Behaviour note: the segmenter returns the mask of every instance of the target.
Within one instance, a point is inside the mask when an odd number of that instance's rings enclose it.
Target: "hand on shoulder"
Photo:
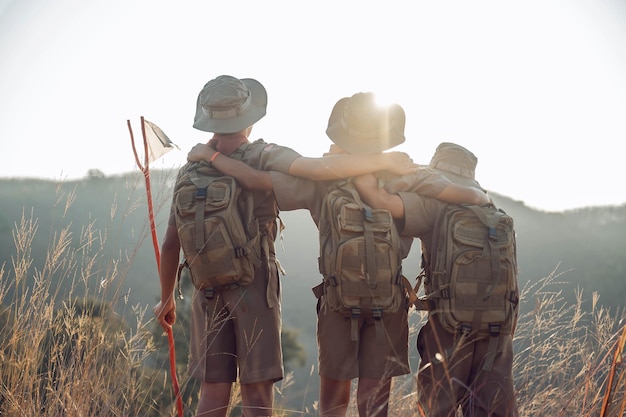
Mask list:
[[[187,156],[187,160],[191,162],[198,162],[202,160],[209,161],[210,159],[216,151],[212,147],[207,144],[198,143],[190,150]]]
[[[411,157],[407,153],[394,151],[395,152],[389,152],[382,154],[386,156],[388,165],[387,169],[392,172],[401,175],[405,175],[413,173],[418,170],[418,165],[414,163]]]

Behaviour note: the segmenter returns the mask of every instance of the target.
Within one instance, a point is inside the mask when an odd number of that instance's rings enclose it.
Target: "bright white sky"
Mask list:
[[[130,118],[138,138],[140,115],[160,126],[182,150],[171,152],[151,166],[158,168],[177,167],[184,161],[188,147],[209,137],[192,128],[197,93],[207,81],[221,74],[255,78],[266,86],[269,96],[268,115],[256,125],[252,136],[291,147],[306,156],[320,156],[331,143],[324,133],[331,108],[339,98],[368,90],[403,106],[407,114],[406,143],[394,149],[408,152],[417,163],[427,163],[439,141],[454,141],[471,149],[479,158],[477,176],[484,187],[543,210],[554,211],[588,206],[625,204],[626,198],[623,146],[626,135],[626,2],[620,0],[426,1],[387,0],[246,1],[84,0],[0,0],[0,177],[34,177],[61,180],[83,177],[89,169],[98,169],[108,175],[136,170],[126,122]]]

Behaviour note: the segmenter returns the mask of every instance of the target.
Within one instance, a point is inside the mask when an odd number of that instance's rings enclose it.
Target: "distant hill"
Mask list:
[[[142,303],[150,303],[158,294],[158,283],[153,250],[148,228],[145,187],[142,174],[131,173],[126,175],[105,178],[97,176],[78,181],[60,182],[28,179],[0,180],[0,262],[9,265],[15,252],[12,231],[23,215],[37,219],[38,231],[31,248],[36,260],[45,260],[45,252],[54,236],[63,226],[70,225],[75,236],[80,236],[86,225],[91,224],[93,229],[100,230],[104,253],[115,254],[125,253],[129,260],[128,264],[118,266],[129,270],[125,285],[128,289],[130,299]],[[581,286],[585,291],[599,291],[603,305],[617,308],[623,307],[626,284],[626,205],[615,207],[592,207],[556,213],[537,211],[498,193],[490,193],[496,203],[515,218],[516,223],[521,284],[534,281],[547,275],[556,268],[564,273],[563,280]],[[318,249],[316,230],[307,211],[281,213],[287,227],[284,233],[285,254],[279,247],[279,256],[288,271],[285,282],[304,282],[308,285],[319,281],[315,255]],[[159,237],[164,232],[175,171],[156,171],[152,172],[152,189]],[[417,275],[419,264],[419,245],[415,245],[403,271],[408,275]]]

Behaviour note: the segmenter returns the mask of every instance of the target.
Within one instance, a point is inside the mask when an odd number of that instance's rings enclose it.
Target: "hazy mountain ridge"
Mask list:
[[[131,289],[137,284],[144,290],[134,298],[142,303],[149,302],[159,293],[153,250],[148,228],[145,186],[141,173],[131,173],[123,176],[87,178],[79,181],[62,182],[27,179],[0,180],[0,261],[9,264],[15,251],[11,232],[22,216],[33,216],[38,221],[38,235],[34,242],[33,253],[42,255],[57,230],[70,223],[75,234],[79,236],[82,226],[92,223],[95,229],[104,230],[105,248],[111,253],[134,253],[127,284]],[[561,212],[543,212],[527,207],[525,203],[491,192],[495,202],[515,219],[518,238],[518,251],[521,282],[536,280],[547,275],[559,265],[559,270],[567,271],[563,279],[591,291],[600,291],[602,302],[613,307],[621,307],[622,299],[619,295],[626,293],[626,206],[589,207]],[[316,263],[318,240],[315,227],[306,210],[281,213],[287,227],[284,233],[284,254],[278,241],[278,255],[288,272],[284,280],[312,283],[320,281]],[[156,171],[152,173],[152,189],[157,225],[157,232],[160,238],[165,229],[175,171]],[[419,245],[414,245],[405,267],[406,276],[417,276]]]

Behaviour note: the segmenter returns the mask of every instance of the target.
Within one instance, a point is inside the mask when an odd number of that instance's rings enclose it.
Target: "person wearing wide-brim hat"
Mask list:
[[[478,160],[476,156],[470,151],[464,147],[458,144],[450,142],[442,142],[437,147],[434,154],[430,160],[429,167],[446,176],[453,182],[483,189],[475,178],[475,172]]]
[[[420,409],[428,416],[445,417],[456,415],[458,407],[462,408],[464,415],[503,417],[517,417],[518,409],[515,393],[512,368],[514,355],[513,351],[512,332],[503,332],[497,336],[497,348],[493,349],[491,338],[461,337],[446,330],[436,317],[437,311],[430,311],[427,323],[420,329],[417,342],[420,362],[417,378],[417,396]],[[429,262],[436,252],[433,233],[436,223],[447,206],[440,201],[423,197],[415,192],[418,186],[412,174],[399,181],[390,181],[382,188],[378,188],[373,180],[357,182],[358,190],[368,203],[377,208],[386,208],[393,212],[403,226],[401,235],[420,238],[423,264],[426,272],[426,280],[430,279]],[[478,160],[470,150],[456,143],[441,142],[426,169],[444,176],[454,183],[469,186],[486,193],[474,176]],[[513,329],[517,319],[517,304],[513,301],[514,306]],[[488,357],[494,361],[488,368],[484,366]],[[427,295],[431,295],[427,286]]]
[[[279,279],[275,248],[277,211],[275,199],[271,191],[254,192],[255,214],[259,223],[262,245],[262,261],[249,285],[215,288],[208,292],[195,290],[192,300],[189,370],[189,375],[202,381],[197,415],[225,416],[228,409],[232,383],[239,379],[245,415],[272,415],[273,383],[283,378],[283,365],[280,335],[281,327]],[[221,75],[207,82],[198,95],[193,125],[195,129],[213,134],[207,143],[197,145],[194,149],[214,167],[218,169],[233,158],[262,171],[274,171],[318,180],[330,180],[383,170],[392,170],[400,174],[410,172],[415,168],[407,154],[399,152],[380,154],[340,155],[333,158],[306,158],[292,149],[258,139],[253,142],[248,141],[253,125],[266,116],[267,93],[261,83],[251,78],[237,78],[227,75]],[[160,272],[161,299],[154,309],[158,322],[167,330],[176,320],[176,306],[173,298],[181,246],[175,217],[175,198],[181,185],[198,163],[189,162],[180,169],[174,189],[171,214],[163,243]],[[249,345],[250,338],[255,340],[255,344]]]
[[[358,342],[351,340],[350,320],[346,321],[344,315],[327,308],[327,296],[321,296],[318,306],[318,327],[319,371],[321,379],[321,390],[320,410],[335,415],[345,415],[350,398],[351,380],[357,377],[357,405],[360,416],[387,416],[392,378],[410,373],[408,357],[408,325],[407,310],[402,308],[396,313],[382,313],[386,342],[381,344],[375,329],[376,318],[366,317],[360,318]],[[358,93],[352,96],[340,99],[335,105],[330,116],[326,133],[336,146],[349,153],[382,152],[404,143],[405,113],[399,104],[383,106],[377,104],[374,93]],[[488,200],[473,188],[461,187],[453,184],[442,176],[421,170],[407,176],[417,183],[421,194],[455,203],[480,203]],[[401,256],[407,257],[410,246],[409,239],[404,239]],[[389,180],[383,175],[378,179],[384,182]],[[280,205],[282,196],[276,195]]]
[[[390,383],[392,377],[409,373],[408,354],[408,327],[406,309],[387,315],[383,318],[388,338],[381,346],[373,333],[370,321],[363,325],[358,344],[353,342],[343,314],[326,308],[325,296],[319,301],[318,335],[321,384],[320,415],[345,415],[350,398],[351,379],[358,378],[357,404],[362,416],[371,415],[371,408],[378,409],[377,416],[387,415]],[[368,92],[342,98],[333,107],[326,132],[333,143],[326,158],[334,158],[341,153],[363,154],[380,153],[404,142],[405,114],[399,105],[380,106],[376,102],[374,94]],[[237,161],[218,158],[220,170],[252,188],[261,188],[273,191],[281,211],[308,209],[313,220],[318,226],[323,202],[329,186],[328,182],[315,181],[278,172],[264,172],[253,170]],[[440,176],[438,181],[425,181],[421,191],[429,195],[438,196],[441,190],[447,187],[449,182]],[[451,194],[459,198],[454,202],[466,202],[480,194],[473,189],[458,187]],[[208,159],[211,155],[203,155],[192,150],[190,156],[193,160]],[[365,351],[373,353],[368,356]]]
[[[230,134],[240,132],[252,126],[266,115],[266,111],[268,100],[266,91],[263,85],[255,79],[247,78],[238,79],[232,76],[222,75],[208,82],[199,94],[197,99],[196,110],[193,127],[201,131],[225,134]]]
[[[346,152],[354,154],[369,153],[378,153],[388,150],[405,142],[405,112],[399,104],[382,105],[377,102],[375,94],[371,92],[362,92],[338,100],[332,110],[327,126],[326,133],[333,143]]]

